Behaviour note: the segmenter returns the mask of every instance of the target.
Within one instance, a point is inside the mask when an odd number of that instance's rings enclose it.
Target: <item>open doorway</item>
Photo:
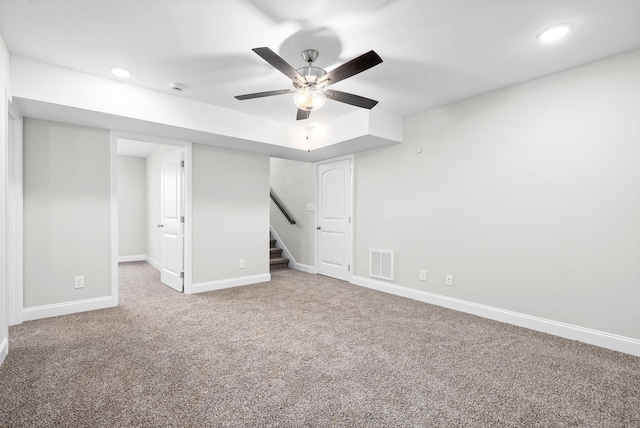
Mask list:
[[[191,246],[190,207],[190,177],[191,143],[135,135],[115,133],[116,151],[114,165],[118,165],[115,174],[117,192],[114,204],[117,209],[112,208],[117,219],[115,232],[112,236],[115,242],[112,254],[114,269],[115,287],[117,287],[117,264],[121,262],[144,261],[160,271],[162,283],[180,292],[190,289],[191,258],[188,250]]]

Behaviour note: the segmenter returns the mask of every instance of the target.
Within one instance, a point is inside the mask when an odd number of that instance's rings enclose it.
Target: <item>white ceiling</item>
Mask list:
[[[289,95],[242,101],[234,100],[233,95],[290,88],[291,82],[250,50],[255,47],[268,46],[296,68],[304,65],[299,52],[312,47],[321,53],[315,65],[329,70],[371,49],[383,57],[383,63],[363,73],[336,84],[335,89],[379,100],[375,108],[403,117],[640,47],[640,0],[320,0],[310,1],[288,0],[108,0],[0,0],[0,31],[11,53],[98,76],[116,80],[109,72],[110,66],[123,66],[134,73],[127,83],[169,93],[169,83],[183,83],[185,90],[179,96],[288,123],[295,123],[295,108]],[[535,39],[538,32],[552,23],[573,22],[573,31],[559,43],[547,45]],[[314,121],[325,122],[358,109],[329,100],[326,105],[311,116]]]

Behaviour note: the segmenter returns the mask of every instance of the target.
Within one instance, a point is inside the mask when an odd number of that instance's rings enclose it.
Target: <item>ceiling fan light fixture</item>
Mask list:
[[[294,102],[298,109],[303,110],[311,111],[320,109],[324,104],[326,100],[326,96],[323,92],[312,87],[305,87],[307,88],[302,88],[295,92],[293,96]]]

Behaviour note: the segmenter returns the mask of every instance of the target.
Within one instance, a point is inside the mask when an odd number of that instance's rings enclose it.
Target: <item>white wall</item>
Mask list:
[[[295,226],[291,225],[274,203],[270,202],[270,223],[294,259],[296,263],[315,267],[314,253],[315,211],[307,211],[307,204],[315,204],[314,164],[303,162],[274,158],[270,159],[270,185],[275,194],[296,222]]]
[[[105,114],[92,116],[98,120],[116,122],[123,130],[134,133],[146,134],[150,131],[160,137],[189,140],[189,136],[220,144],[258,150],[285,148],[292,148],[301,153],[306,152],[306,131],[303,127],[263,118],[182,97],[80,72],[19,56],[12,55],[12,84],[14,96],[56,105],[56,110],[61,114],[68,112],[67,107],[83,110],[84,117],[95,112]],[[68,116],[70,120],[79,120],[77,112]],[[128,118],[142,121],[119,121],[118,118]]]
[[[129,256],[143,256],[147,253],[145,248],[147,229],[146,206],[146,177],[145,158],[129,156],[118,156],[118,258]]]
[[[24,300],[25,312],[43,306],[111,296],[110,267],[110,139],[109,131],[25,118],[24,123]],[[74,289],[74,276],[85,276],[85,288]]]
[[[193,144],[193,185],[192,189],[193,207],[193,280],[195,289],[198,290],[198,283],[203,284],[201,288],[222,280],[241,277],[251,277],[268,279],[269,267],[269,156],[230,150],[195,144]],[[246,267],[242,270],[238,262],[245,259]]]
[[[9,84],[9,53],[3,39],[0,34],[0,96],[1,100],[0,107],[0,242],[3,243],[0,247],[0,360],[1,365],[8,351],[8,316],[6,296],[7,295],[6,272],[6,182],[7,167],[6,163],[8,142],[7,137],[8,127],[7,122],[8,114],[6,96]]]
[[[625,54],[427,112],[405,119],[405,144],[356,154],[355,172],[355,276],[368,277],[368,248],[395,249],[398,285],[640,340],[640,158],[640,50]],[[445,274],[454,274],[454,287],[444,286]],[[428,282],[419,281],[419,269],[429,270]]]

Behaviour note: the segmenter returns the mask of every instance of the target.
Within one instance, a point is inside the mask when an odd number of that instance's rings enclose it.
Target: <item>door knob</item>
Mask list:
[[[317,226],[316,228],[317,230],[321,230],[321,226]]]
[[[163,228],[164,227],[163,224],[158,224],[157,227],[159,228]]]

